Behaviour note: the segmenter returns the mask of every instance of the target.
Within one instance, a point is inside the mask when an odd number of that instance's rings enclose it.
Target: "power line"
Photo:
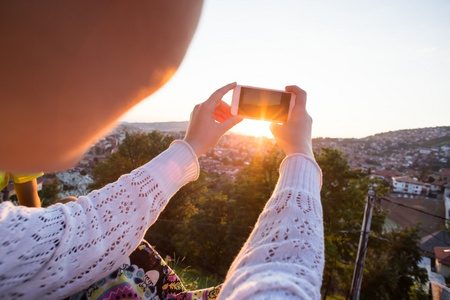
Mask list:
[[[432,233],[426,230],[421,227],[420,230],[437,239],[446,244],[448,243],[448,242],[444,240],[439,237],[434,233]],[[406,218],[401,214],[399,212],[393,211],[393,213],[407,222],[412,225],[416,225],[415,223],[410,220]]]
[[[219,224],[204,222],[190,222],[177,220],[163,219],[160,218],[156,220],[158,221],[170,223],[184,224],[188,225],[203,226],[226,227],[232,227],[241,228],[252,229],[255,227],[253,226],[246,225],[228,224]],[[378,199],[386,201],[394,204],[400,206],[431,216],[440,219],[447,221],[450,221],[450,219],[447,219],[444,217],[433,214],[426,211],[409,206],[405,204],[396,202],[389,199],[390,198],[382,197],[377,197]],[[344,230],[340,232],[344,233],[351,233]],[[412,222],[406,219],[405,220],[412,224]],[[357,231],[353,233],[359,233],[362,231]],[[400,216],[397,212],[396,214]]]
[[[368,240],[370,232],[370,228],[372,213],[373,206],[375,199],[379,199],[381,205],[381,199],[386,201],[402,207],[408,208],[416,211],[439,219],[448,220],[444,217],[438,216],[425,211],[420,209],[414,208],[404,204],[393,201],[385,197],[377,197],[373,189],[369,189],[366,204],[363,220],[360,239],[358,249],[354,270],[351,288],[350,293],[350,299],[354,300],[358,300],[360,295],[360,290],[363,274],[364,265],[367,247],[368,247]],[[404,219],[409,223],[413,223],[406,219],[405,217],[401,216]],[[394,213],[398,214],[397,212]]]
[[[431,216],[440,219],[447,221],[450,220],[443,217],[435,215],[419,209],[411,207],[407,205],[393,201],[384,197],[378,197],[382,200],[384,200],[400,206],[408,208]],[[446,244],[448,243],[447,241],[443,240],[436,235],[434,231],[434,233],[430,232],[421,226],[420,230]],[[416,223],[407,218],[402,214],[394,210],[390,212],[393,213],[404,220],[411,225],[416,225]]]
[[[409,206],[402,203],[399,203],[391,200],[385,197],[378,197],[380,200],[384,200],[391,203],[396,204],[396,205],[411,209],[412,210],[414,210],[424,214],[447,221],[450,221],[450,219],[448,219],[444,217],[432,214],[432,213],[427,212],[423,210],[412,207]]]

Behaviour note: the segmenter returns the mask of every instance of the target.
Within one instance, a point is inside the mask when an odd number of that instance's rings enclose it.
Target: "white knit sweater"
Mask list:
[[[182,141],[175,141],[166,151],[145,165],[122,177],[116,182],[65,205],[59,204],[46,208],[15,207],[8,202],[0,204],[0,294],[3,299],[60,299],[76,293],[104,277],[117,268],[139,243],[148,227],[152,225],[173,194],[186,183],[197,178],[199,170],[197,159],[190,146]],[[290,295],[297,299],[319,299],[323,262],[323,232],[319,191],[320,171],[316,164],[302,156],[294,156],[286,159],[282,165],[280,179],[274,193],[261,216],[251,236],[231,267],[221,294],[221,298],[260,299],[275,299],[279,296]]]
[[[294,154],[286,158],[282,163],[280,169],[280,177],[273,193],[260,216],[253,231],[229,269],[223,288],[218,299],[320,299],[320,290],[324,265],[324,251],[322,209],[320,198],[320,191],[322,175],[319,167],[314,160],[301,154]]]

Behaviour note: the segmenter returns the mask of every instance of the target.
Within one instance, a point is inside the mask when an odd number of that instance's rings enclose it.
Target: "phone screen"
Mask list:
[[[288,118],[290,104],[291,94],[286,92],[273,91],[261,89],[245,87],[242,86],[239,101],[238,114],[242,116],[247,117],[265,120],[286,122]]]

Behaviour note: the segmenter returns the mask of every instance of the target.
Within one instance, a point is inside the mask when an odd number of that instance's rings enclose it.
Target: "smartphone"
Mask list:
[[[285,91],[238,85],[234,89],[232,98],[231,111],[231,115],[239,115],[246,118],[269,121],[274,121],[283,123],[288,121],[292,110],[295,104],[295,95]]]

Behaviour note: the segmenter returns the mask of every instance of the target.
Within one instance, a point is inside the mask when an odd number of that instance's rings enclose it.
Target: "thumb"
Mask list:
[[[235,116],[231,117],[219,124],[224,133],[226,132],[239,123],[244,119],[242,116]]]

